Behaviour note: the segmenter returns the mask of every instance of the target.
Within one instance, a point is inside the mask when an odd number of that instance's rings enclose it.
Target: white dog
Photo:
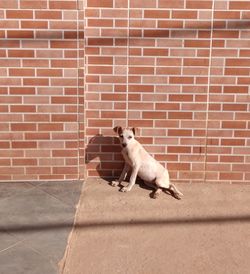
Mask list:
[[[158,162],[151,156],[149,154],[135,138],[135,130],[133,127],[132,129],[119,127],[115,127],[114,130],[118,135],[122,146],[122,154],[124,158],[125,164],[122,172],[118,181],[112,181],[111,185],[116,186],[120,184],[124,181],[127,175],[128,171],[132,170],[130,180],[128,186],[122,188],[121,191],[123,192],[127,192],[131,190],[135,183],[137,175],[148,185],[154,188],[155,190],[153,198],[157,198],[162,191],[163,190],[169,191],[175,198],[180,199],[183,194],[171,183],[170,183],[168,171]]]

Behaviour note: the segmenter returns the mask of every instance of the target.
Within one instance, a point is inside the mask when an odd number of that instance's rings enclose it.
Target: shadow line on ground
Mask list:
[[[130,227],[143,226],[155,227],[160,226],[169,225],[167,226],[190,225],[212,225],[216,224],[220,225],[234,223],[239,223],[243,224],[250,223],[250,215],[242,215],[238,216],[235,215],[231,216],[213,216],[205,217],[183,218],[155,219],[120,220],[110,221],[97,221],[99,220],[88,222],[79,222],[74,225],[74,229],[90,229],[95,230],[104,228],[130,226]],[[70,222],[60,222],[62,223],[34,224],[31,225],[27,224],[21,224],[0,226],[0,232],[6,232],[10,233],[21,232],[46,231],[47,230],[58,230],[73,227],[73,224]]]

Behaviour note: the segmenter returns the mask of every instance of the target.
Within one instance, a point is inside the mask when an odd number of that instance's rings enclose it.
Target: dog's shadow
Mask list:
[[[108,182],[111,182],[114,177],[118,176],[118,173],[122,170],[124,163],[121,153],[121,149],[118,137],[110,136],[105,136],[98,134],[93,137],[89,140],[88,144],[85,150],[85,163],[89,172],[89,175],[94,177],[98,176]]]

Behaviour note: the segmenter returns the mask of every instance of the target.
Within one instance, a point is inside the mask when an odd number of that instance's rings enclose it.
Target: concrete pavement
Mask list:
[[[149,197],[151,191],[136,185],[130,193],[120,193],[118,188],[109,186],[107,181],[92,179],[86,182],[84,190],[81,195],[75,223],[75,227],[70,238],[66,254],[61,264],[61,273],[66,274],[161,274],[213,274],[246,274],[250,272],[250,185],[190,184],[176,184],[184,194],[183,199],[179,201],[164,193],[156,200]]]

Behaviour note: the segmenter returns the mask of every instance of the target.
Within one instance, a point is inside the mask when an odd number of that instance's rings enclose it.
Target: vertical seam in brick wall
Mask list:
[[[86,93],[87,89],[86,78],[87,62],[87,58],[85,53],[86,45],[85,31],[86,29],[86,13],[87,1],[84,1],[83,4],[83,17],[84,15],[83,22],[83,28],[84,32],[83,43],[84,54],[83,59],[83,70],[84,68],[83,77],[84,99],[83,106],[83,110],[84,128],[84,132],[83,157],[83,178],[85,182],[87,178],[87,174],[86,155],[87,137],[86,134],[87,122],[87,118],[86,114],[87,104],[85,98]]]
[[[78,160],[77,158],[78,172],[78,180],[80,180],[80,135],[80,113],[80,89],[79,85],[80,81],[80,42],[79,30],[80,31],[79,25],[80,5],[79,0],[77,0],[77,41],[77,121],[77,132],[78,136],[77,145]]]
[[[215,2],[215,0],[212,0],[211,15],[211,28],[210,37],[209,54],[208,73],[207,92],[206,112],[206,116],[205,141],[204,161],[204,182],[206,182],[206,178],[207,162],[207,157],[208,139],[208,120],[210,96],[211,75],[212,71],[212,58],[213,40],[214,21]]]
[[[128,105],[129,106],[128,102],[129,88],[129,69],[130,61],[129,63],[130,57],[130,0],[128,0],[128,15],[127,36],[127,72],[126,82],[127,80],[126,87],[126,127],[128,127],[129,113]]]

